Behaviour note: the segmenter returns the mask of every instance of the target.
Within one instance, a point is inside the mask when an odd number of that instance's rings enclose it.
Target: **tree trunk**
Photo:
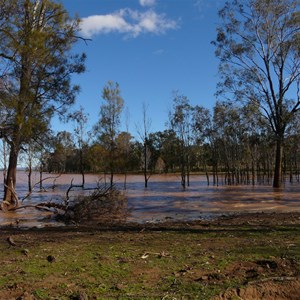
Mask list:
[[[125,171],[124,176],[124,190],[128,189],[127,188],[127,171]]]
[[[112,189],[114,182],[114,172],[115,171],[111,170],[110,177],[110,186]]]
[[[186,166],[184,157],[184,153],[183,152],[181,159],[181,184],[183,189],[187,188],[186,187]]]
[[[148,177],[146,169],[144,172],[144,187],[147,188],[148,186]]]
[[[32,191],[32,165],[31,160],[30,158],[28,169],[28,192],[31,193]]]
[[[251,174],[252,172],[251,178],[252,184],[254,187],[255,183],[255,163],[252,157],[251,166]]]
[[[84,190],[85,182],[85,175],[84,171],[83,156],[83,152],[81,147],[80,152],[80,170],[82,178],[82,187]]]
[[[6,142],[4,138],[3,141],[3,182],[5,186],[6,175],[7,173],[7,164],[6,149],[7,145],[6,147]]]
[[[181,184],[183,189],[187,188],[186,187],[186,176],[184,171],[182,168],[181,175]]]
[[[274,188],[278,188],[281,187],[282,183],[282,169],[283,151],[283,139],[279,137],[278,139],[277,137],[276,145],[275,164],[274,175],[273,182],[273,186]]]
[[[40,187],[40,192],[44,191],[43,190],[43,163],[41,160],[40,167],[40,171],[39,169],[40,173],[39,171],[40,179],[39,183]],[[56,184],[53,184],[53,190],[55,185]]]
[[[186,163],[186,171],[187,185],[189,188],[190,184],[190,165],[189,154],[187,154]]]
[[[146,141],[145,139],[144,146],[144,150],[143,148],[144,154],[144,164],[143,168],[144,174],[144,185],[146,189],[148,186],[148,176],[147,171],[148,163],[147,150],[147,146]]]
[[[4,199],[2,203],[2,210],[8,210],[11,208],[18,206],[18,198],[15,191],[16,181],[17,164],[19,151],[17,147],[12,144],[10,150],[9,164],[7,172],[7,175],[5,183],[4,194]]]

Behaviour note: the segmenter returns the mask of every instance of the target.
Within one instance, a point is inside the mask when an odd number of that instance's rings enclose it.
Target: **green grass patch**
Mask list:
[[[12,235],[18,246],[10,247],[4,238],[0,243],[1,252],[0,257],[0,298],[3,299],[21,296],[25,291],[38,299],[71,299],[75,295],[82,293],[93,299],[107,299],[111,298],[126,299],[140,298],[145,299],[208,299],[229,288],[242,287],[248,281],[261,278],[261,276],[281,276],[280,262],[284,259],[289,272],[299,272],[300,249],[300,226],[292,227],[275,227],[270,229],[251,227],[210,228],[207,230],[194,228],[183,230],[164,229],[160,231],[146,230],[141,232],[126,230],[120,231],[106,230],[100,231],[94,230],[90,232],[78,229],[66,230],[3,232],[2,236]],[[272,261],[276,268],[268,266]],[[261,261],[262,265],[257,264]]]

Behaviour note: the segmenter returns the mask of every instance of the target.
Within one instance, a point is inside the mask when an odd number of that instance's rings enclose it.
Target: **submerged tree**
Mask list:
[[[170,121],[172,130],[176,133],[180,146],[178,155],[179,155],[181,178],[181,184],[183,188],[186,188],[186,185],[189,186],[190,162],[190,152],[192,137],[192,108],[187,97],[176,92],[175,91],[173,102],[173,111],[170,112]]]
[[[68,116],[69,119],[74,121],[75,122],[75,126],[74,131],[76,141],[76,145],[78,149],[79,159],[79,170],[81,174],[82,178],[82,188],[84,188],[85,182],[85,181],[84,158],[88,141],[86,138],[87,135],[86,130],[86,125],[88,120],[88,116],[87,113],[86,115],[82,106],[80,106],[80,109],[72,113]]]
[[[79,28],[79,20],[70,18],[62,5],[50,0],[0,0],[0,7],[1,11],[0,18],[0,70],[2,79],[0,109],[4,108],[8,112],[5,122],[2,126],[6,128],[5,137],[10,147],[9,163],[6,180],[4,198],[2,208],[7,209],[17,204],[15,192],[17,163],[20,150],[35,137],[43,134],[48,130],[51,117],[57,112],[62,114],[66,108],[74,102],[78,87],[72,85],[70,80],[73,73],[80,73],[84,71],[84,65],[85,55],[72,55],[71,50],[72,45],[78,40],[76,33]]]
[[[214,43],[216,47],[216,54],[220,59],[220,66],[221,82],[218,87],[218,93],[258,107],[261,113],[268,121],[269,125],[273,132],[276,145],[276,151],[273,183],[273,187],[280,187],[282,179],[282,170],[283,148],[285,133],[300,106],[300,23],[299,0],[249,0],[245,1],[237,0],[227,1],[219,15],[223,22],[217,30],[217,37]]]
[[[99,122],[95,127],[96,133],[100,133],[100,139],[105,149],[107,154],[106,161],[108,170],[110,174],[110,185],[113,186],[113,182],[117,159],[117,138],[119,133],[119,129],[121,122],[121,115],[124,105],[124,101],[121,95],[119,84],[112,81],[109,81],[103,89],[102,96],[104,102],[101,106],[100,111],[100,118]]]
[[[151,157],[151,151],[149,145],[149,137],[151,125],[151,119],[148,117],[147,112],[147,107],[145,103],[143,103],[142,108],[142,114],[143,118],[142,122],[142,126],[138,127],[137,130],[140,137],[141,138],[143,147],[141,159],[142,163],[142,167],[144,176],[144,185],[146,189],[148,186],[148,182],[151,176],[151,173],[149,169],[150,165]]]
[[[203,166],[206,176],[207,180],[207,184],[209,185],[208,162],[210,160],[212,160],[212,154],[210,149],[208,149],[213,147],[211,140],[210,141],[211,136],[212,118],[209,110],[201,106],[196,105],[193,109],[192,119],[193,119],[192,125],[192,129],[194,136],[194,140],[197,146],[198,157],[200,161],[202,161]],[[211,143],[210,147],[207,146]]]

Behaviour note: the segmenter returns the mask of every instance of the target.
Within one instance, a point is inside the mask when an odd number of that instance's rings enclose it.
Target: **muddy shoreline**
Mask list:
[[[213,229],[227,229],[235,227],[245,228],[246,227],[271,229],[278,226],[283,227],[300,226],[300,212],[261,212],[259,213],[245,213],[223,214],[219,216],[191,221],[183,221],[169,220],[158,222],[147,222],[143,223],[133,222],[119,222],[115,221],[97,222],[89,222],[67,225],[63,223],[58,223],[54,226],[38,226],[26,227],[15,224],[0,226],[0,231],[5,232],[9,232],[28,231],[33,232],[37,231],[46,232],[67,232],[80,231],[84,232],[103,231],[128,231],[137,232],[145,230],[156,231],[164,230],[165,231],[171,230],[180,231],[187,231]]]

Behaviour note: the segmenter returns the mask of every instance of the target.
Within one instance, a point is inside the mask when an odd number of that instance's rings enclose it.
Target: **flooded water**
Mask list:
[[[180,183],[180,177],[176,175],[156,175],[151,177],[147,189],[144,188],[143,176],[135,175],[127,175],[126,190],[124,190],[124,176],[115,176],[116,186],[126,194],[130,211],[127,221],[140,222],[156,222],[168,220],[194,220],[211,217],[226,213],[278,211],[282,212],[293,211],[300,211],[300,183],[286,184],[282,189],[274,189],[270,186],[262,185],[250,186],[208,186],[204,176],[191,176],[190,185],[186,190],[182,190]],[[43,178],[51,177],[43,182],[44,192],[39,192],[38,185],[28,199],[23,201],[22,205],[35,205],[41,202],[52,202],[61,203],[65,198],[67,190],[72,180],[74,185],[81,183],[81,176],[77,174],[66,174],[54,179],[52,174],[44,174]],[[53,213],[38,210],[34,208],[26,208],[12,212],[4,213],[0,210],[0,225],[16,225],[25,227],[55,225],[63,225],[53,221]],[[17,190],[20,200],[27,194],[27,174],[19,171],[17,182]],[[106,178],[96,175],[86,175],[86,187],[95,187],[98,181],[104,182]],[[39,174],[33,174],[33,182],[39,182]],[[76,189],[72,193],[76,193]]]

